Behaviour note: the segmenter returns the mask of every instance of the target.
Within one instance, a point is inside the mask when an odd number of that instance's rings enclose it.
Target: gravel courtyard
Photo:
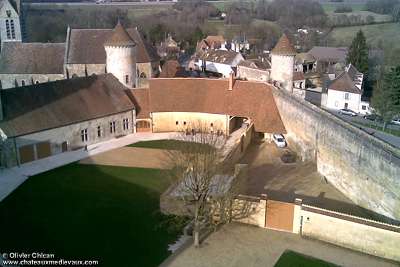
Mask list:
[[[378,258],[343,248],[318,241],[303,239],[298,235],[284,232],[274,231],[246,225],[234,223],[223,227],[218,231],[210,235],[204,242],[201,248],[197,249],[192,246],[166,261],[162,266],[175,267],[222,267],[273,267],[283,252],[287,249],[345,267],[381,267],[398,266],[397,264]]]

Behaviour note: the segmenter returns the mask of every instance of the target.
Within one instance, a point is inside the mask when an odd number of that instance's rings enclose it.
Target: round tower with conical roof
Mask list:
[[[136,44],[118,20],[118,23],[114,29],[110,37],[105,43],[104,45],[106,53],[106,68],[108,73],[112,73],[118,80],[126,86],[130,88],[136,88]]]
[[[271,53],[271,79],[280,83],[282,87],[291,92],[292,92],[293,88],[293,76],[295,60],[296,52],[293,46],[287,36],[284,34],[280,39],[277,44],[274,48]]]

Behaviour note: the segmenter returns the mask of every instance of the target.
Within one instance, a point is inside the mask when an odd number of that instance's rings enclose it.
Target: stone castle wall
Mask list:
[[[288,144],[298,152],[304,160],[315,160],[319,171],[328,181],[358,205],[396,219],[400,219],[400,150],[395,148],[347,123],[333,115],[305,101],[295,98],[283,90],[275,89],[274,94],[276,103],[287,132]]]

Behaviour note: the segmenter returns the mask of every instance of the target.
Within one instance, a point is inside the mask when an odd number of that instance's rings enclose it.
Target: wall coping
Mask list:
[[[310,205],[302,204],[301,207],[302,210],[317,213],[323,215],[332,217],[348,221],[365,225],[390,231],[400,233],[400,226],[395,225],[381,222],[356,216],[338,212],[325,209],[316,207]]]
[[[390,153],[398,159],[400,160],[400,149],[374,136],[369,135],[369,134],[355,126],[341,119],[329,112],[306,101],[305,100],[293,97],[290,93],[285,91],[287,90],[275,86],[272,84],[268,84],[273,88],[273,92],[283,95],[293,101],[298,103],[322,116],[324,116],[330,119],[344,128],[370,141],[375,145],[379,146],[381,148],[386,152]]]

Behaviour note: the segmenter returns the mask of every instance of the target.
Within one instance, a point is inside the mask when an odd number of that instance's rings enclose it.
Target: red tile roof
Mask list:
[[[254,123],[256,131],[270,133],[287,133],[283,124],[272,93],[272,86],[263,83],[240,81],[235,82],[233,90],[228,90],[228,79],[222,79],[181,78],[169,79],[159,79],[150,79],[149,84],[149,89],[142,89],[147,91],[148,95],[148,100],[141,96],[136,99],[137,106],[144,106],[149,100],[149,107],[148,112],[145,116],[150,117],[150,112],[198,112],[217,114],[226,114],[234,116],[248,117],[252,119]],[[141,112],[139,116],[144,116]]]

